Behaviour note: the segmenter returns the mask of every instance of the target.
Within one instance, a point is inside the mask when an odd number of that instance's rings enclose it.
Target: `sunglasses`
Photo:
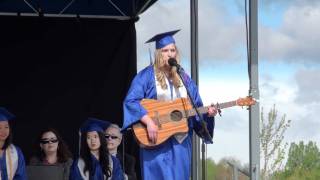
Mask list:
[[[108,139],[117,139],[119,137],[110,135],[105,135],[105,138]]]
[[[58,139],[54,139],[50,140],[41,140],[40,143],[43,144],[53,143],[57,143],[58,141]]]

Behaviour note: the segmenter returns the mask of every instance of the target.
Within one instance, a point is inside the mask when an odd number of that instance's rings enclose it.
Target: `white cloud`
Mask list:
[[[216,162],[220,162],[218,161],[222,159],[220,158],[229,157],[233,157],[241,161],[241,163],[248,163],[249,161],[249,145],[248,132],[247,134],[248,129],[243,129],[244,132],[235,131],[234,133],[227,132],[222,130],[219,130],[219,124],[215,132],[214,143],[210,145],[207,145],[207,156],[212,158]],[[224,121],[227,119],[220,119]]]
[[[245,45],[245,24],[244,26],[245,18],[243,17],[235,17],[230,14],[227,10],[227,8],[215,0],[214,3],[207,1],[201,1],[199,4],[199,30],[199,47],[200,59],[227,60],[233,60],[237,59],[241,56],[241,52],[238,52],[238,48]]]
[[[222,117],[217,115],[215,122],[215,127],[214,144],[208,145],[207,148],[208,157],[213,158],[217,163],[221,158],[230,156],[240,160],[244,163],[249,161],[249,127],[248,112],[246,108],[234,107],[222,110]],[[231,79],[230,82],[216,79],[212,78],[204,81],[200,81],[200,93],[205,105],[209,105],[212,103],[221,103],[236,100],[241,97],[246,97],[248,93],[248,84],[246,81],[238,82],[233,82]]]
[[[307,3],[302,4],[300,1],[296,1],[297,4],[293,4],[287,8],[283,14],[283,22],[279,28],[272,28],[260,26],[259,37],[259,50],[261,59],[277,60],[281,60],[290,62],[295,63],[319,63],[318,57],[320,56],[320,52],[319,50],[318,43],[320,40],[320,25],[319,21],[320,17],[320,2],[317,3],[313,2],[309,4]]]
[[[245,46],[245,27],[244,23],[245,19],[242,17],[231,17],[230,13],[228,13],[226,7],[222,5],[220,1],[199,1],[199,10],[198,14],[199,20],[199,58],[202,60],[238,60],[242,56],[243,52],[239,52],[239,47]],[[147,50],[148,46],[144,46],[144,42],[155,34],[175,29],[181,29],[181,31],[175,35],[178,47],[179,47],[182,53],[183,57],[188,58],[190,57],[190,1],[177,0],[175,1],[167,1],[163,4],[158,2],[142,15],[140,19],[136,24],[136,28],[138,33],[138,58],[140,62]],[[144,61],[149,62],[149,59]],[[147,63],[143,62],[145,66]],[[151,49],[153,50],[153,44]]]
[[[295,99],[298,104],[315,103],[320,102],[320,84],[317,82],[320,82],[320,67],[319,69],[311,70],[304,69],[299,71],[295,74],[295,79],[298,86],[298,91],[299,97],[298,95]]]
[[[265,119],[271,107],[275,104],[278,112],[278,119],[285,115],[287,120],[291,120],[291,125],[288,129],[285,135],[285,141],[289,143],[302,141],[306,142],[311,141],[316,141],[320,146],[320,139],[319,141],[320,134],[319,130],[320,124],[318,121],[318,110],[320,109],[320,105],[319,101],[315,102],[310,100],[303,103],[296,102],[302,97],[310,95],[313,92],[317,92],[316,87],[318,83],[313,83],[309,81],[310,75],[312,79],[315,72],[313,71],[298,71],[297,75],[298,74],[304,74],[298,77],[300,77],[301,82],[295,80],[295,76],[288,79],[283,79],[281,80],[270,77],[264,78],[261,79],[261,104],[264,108]],[[306,87],[310,87],[307,90]],[[301,93],[301,89],[303,89]]]
[[[288,54],[290,54],[290,50],[295,48],[295,41],[293,38],[282,32],[276,31],[273,29],[266,27],[260,27],[259,34],[259,59],[265,59],[269,60],[271,59],[280,60],[285,59]]]
[[[318,111],[320,107],[319,101],[307,102],[303,104],[295,101],[301,97],[300,91],[303,91],[305,95],[311,95],[319,91],[316,81],[307,81],[312,77],[320,74],[318,71],[309,71],[305,70],[296,72],[301,79],[301,82],[295,80],[295,77],[283,78],[281,79],[270,76],[264,76],[261,78],[260,93],[260,107],[264,108],[265,119],[270,109],[275,105],[278,112],[278,119],[285,115],[287,120],[291,120],[291,125],[285,135],[285,143],[297,142],[301,140],[306,142],[311,141],[315,141],[320,145],[320,133],[318,129],[320,125],[318,121]],[[235,157],[245,163],[249,161],[248,145],[249,141],[249,122],[248,111],[240,108],[232,108],[223,110],[222,117],[216,117],[216,128],[213,145],[208,145],[208,156],[217,161],[224,157],[229,156]],[[240,82],[236,82],[232,80],[216,79],[213,78],[200,81],[200,92],[205,104],[207,105],[213,102],[223,102],[233,100],[247,95],[248,91],[248,82],[244,81]],[[302,82],[304,84],[298,84]]]
[[[265,6],[261,6],[262,10],[268,12],[268,8],[270,4],[284,6],[283,11],[283,17],[275,17],[278,18],[283,18],[278,28],[264,26],[260,22],[259,31],[259,57],[264,60],[278,60],[296,63],[319,63],[318,58],[320,56],[317,45],[320,40],[320,2],[311,0],[304,1],[298,0],[293,1],[283,1],[282,3],[268,2]],[[199,56],[201,60],[232,60],[244,59],[246,42],[245,38],[245,25],[244,14],[242,4],[236,0],[234,6],[238,5],[240,11],[236,13],[237,17],[228,9],[227,4],[217,1],[209,1],[204,0],[199,2]],[[175,1],[166,1],[162,3],[159,1],[143,14],[140,19],[136,24],[138,35],[138,57],[139,61],[148,56],[143,56],[147,50],[148,46],[144,46],[144,42],[155,34],[175,29],[183,29],[175,36],[184,57],[189,57],[190,43],[190,10],[189,1],[177,0]],[[146,59],[144,65],[148,64],[150,60]]]
[[[289,6],[300,6],[311,5],[311,6],[316,4],[320,2],[317,0],[280,0],[282,1],[276,0],[268,0],[266,1],[262,1],[258,3],[260,3],[264,6],[276,5]],[[236,0],[238,1],[240,0]]]
[[[288,119],[292,120],[291,126],[287,132],[285,141],[289,142],[301,140],[305,141],[313,140],[319,142],[320,136],[317,110],[320,108],[320,87],[317,83],[320,79],[319,61],[320,53],[317,45],[320,40],[320,0],[288,0],[282,1],[280,5],[285,7],[283,15],[281,23],[277,28],[263,26],[259,26],[259,57],[269,63],[283,62],[283,68],[288,62],[297,64],[294,68],[306,68],[299,71],[295,69],[296,74],[280,68],[279,73],[271,74],[274,70],[271,66],[259,68],[270,68],[260,77],[260,105],[264,107],[266,114],[275,103],[280,116],[286,114]],[[201,62],[207,66],[214,66],[219,59],[227,62],[231,59],[244,60],[245,32],[244,16],[231,16],[226,7],[220,1],[200,0],[199,5],[199,55]],[[148,46],[143,43],[155,34],[175,29],[183,29],[175,37],[184,58],[189,59],[190,37],[189,1],[178,0],[174,1],[159,1],[142,15],[140,20],[136,23],[138,52],[138,70],[149,64]],[[244,162],[249,162],[249,146],[248,111],[239,107],[223,110],[223,117],[217,117],[214,144],[208,146],[208,156],[217,161],[226,156],[232,156]],[[206,77],[216,77],[214,68],[200,79],[200,92],[205,105],[212,103],[229,101],[248,95],[248,79],[238,80],[246,71],[232,72],[225,63],[225,71],[233,75],[235,79],[225,78],[219,74],[219,79]],[[262,1],[262,3],[277,3],[272,5],[278,5],[279,1]],[[239,0],[235,0],[241,9]],[[200,72],[205,67],[201,65]],[[312,68],[304,65],[311,64]],[[155,49],[152,44],[151,50]]]

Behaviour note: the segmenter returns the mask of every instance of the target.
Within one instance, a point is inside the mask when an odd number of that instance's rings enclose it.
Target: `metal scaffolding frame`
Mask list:
[[[249,35],[248,68],[250,84],[249,95],[258,101],[259,97],[258,68],[258,0],[249,0]],[[250,172],[250,179],[255,180],[259,180],[260,168],[260,144],[259,137],[260,133],[259,116],[259,100],[257,103],[249,108],[249,142]],[[198,86],[198,0],[190,0],[191,43],[191,76]],[[206,179],[205,162],[202,163],[202,165],[199,163],[200,159],[200,141],[198,137],[194,134],[193,141],[192,166],[192,180]],[[202,159],[205,160],[205,149],[206,151],[205,145],[202,145]],[[202,167],[202,176],[200,170]]]

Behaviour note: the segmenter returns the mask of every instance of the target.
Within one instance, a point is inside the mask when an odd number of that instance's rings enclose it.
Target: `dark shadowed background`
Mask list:
[[[13,123],[14,143],[20,147],[28,160],[32,152],[32,145],[37,134],[43,127],[51,126],[57,128],[67,142],[74,155],[78,155],[78,130],[82,122],[88,117],[94,117],[107,120],[122,126],[122,103],[132,78],[136,72],[136,34],[133,20],[122,21],[103,19],[31,17],[0,16],[1,27],[0,34],[0,105],[5,107],[18,117]],[[137,156],[137,146],[130,134],[126,139],[126,151]]]

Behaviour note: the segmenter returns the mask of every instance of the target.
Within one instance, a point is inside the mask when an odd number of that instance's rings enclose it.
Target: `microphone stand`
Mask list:
[[[206,139],[206,137],[212,142],[212,138],[207,128],[207,124],[203,119],[202,114],[201,116],[192,98],[190,93],[182,76],[183,68],[181,68],[181,67],[174,58],[170,58],[168,61],[169,65],[173,67],[174,66],[175,66],[178,74],[182,81],[182,82],[186,89],[187,93],[188,96],[192,104],[192,106],[195,110],[197,115],[200,119],[200,123],[202,127],[202,128],[199,134],[201,138]],[[202,169],[203,175],[202,179],[206,179],[205,175],[206,169],[205,164],[206,166],[205,157],[205,144],[203,140],[202,142]]]
[[[181,79],[184,86],[187,92],[187,94],[191,102],[192,106],[195,110],[197,115],[200,119],[200,123],[202,128],[199,134],[200,134],[201,138],[206,139],[205,137],[209,138],[212,142],[212,138],[207,128],[207,124],[203,119],[202,115],[199,112],[196,106],[194,101],[193,100],[188,88],[187,87],[185,82],[182,76],[182,72],[184,71],[179,64],[176,63],[172,66],[175,66],[177,70],[178,74]]]

